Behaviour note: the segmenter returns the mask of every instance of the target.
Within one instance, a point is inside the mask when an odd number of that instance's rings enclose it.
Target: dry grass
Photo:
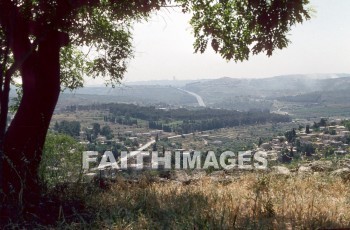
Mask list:
[[[83,221],[75,224],[62,223],[61,227],[79,228],[142,229],[257,229],[306,229],[350,227],[350,186],[339,178],[332,178],[327,175],[317,175],[305,177],[286,177],[249,173],[232,180],[232,182],[226,185],[206,177],[188,185],[184,185],[176,181],[162,182],[150,182],[149,178],[145,177],[137,183],[129,183],[120,178],[106,191],[102,191],[85,197],[86,204],[93,213],[93,218],[88,223]]]

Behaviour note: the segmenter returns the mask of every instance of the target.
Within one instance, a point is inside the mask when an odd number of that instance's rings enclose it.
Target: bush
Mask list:
[[[67,135],[63,134],[57,134],[49,133],[46,138],[43,152],[42,159],[39,169],[39,174],[41,181],[49,187],[55,186],[56,184],[63,183],[77,182],[81,180],[82,174],[82,153],[84,149],[82,145],[78,143],[75,139]]]

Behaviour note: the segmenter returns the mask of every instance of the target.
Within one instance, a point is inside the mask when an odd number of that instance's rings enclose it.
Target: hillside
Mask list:
[[[197,99],[188,92],[192,92],[198,94],[203,100],[206,106],[213,108],[229,109],[243,111],[247,111],[256,109],[263,110],[279,111],[283,107],[287,107],[284,104],[294,103],[292,107],[297,110],[309,103],[317,104],[326,112],[322,112],[321,116],[332,116],[332,110],[327,111],[324,107],[332,107],[336,106],[342,109],[348,107],[348,92],[350,89],[350,74],[326,74],[304,75],[294,75],[278,76],[270,78],[240,79],[226,77],[217,79],[207,80],[167,81],[160,81],[138,82],[120,85],[114,88],[108,87],[87,87],[76,90],[72,92],[68,91],[62,93],[58,104],[58,108],[63,108],[68,105],[111,103],[131,103],[141,105],[159,105],[165,107],[191,107],[198,106]],[[343,112],[347,114],[347,110]]]

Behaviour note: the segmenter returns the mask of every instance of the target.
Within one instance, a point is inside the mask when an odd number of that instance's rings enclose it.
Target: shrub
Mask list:
[[[78,143],[75,139],[67,135],[63,134],[57,134],[49,133],[46,138],[43,152],[42,159],[39,169],[39,174],[41,181],[49,187],[51,187],[59,183],[76,182],[80,181],[82,174],[82,153],[84,149],[82,145]]]

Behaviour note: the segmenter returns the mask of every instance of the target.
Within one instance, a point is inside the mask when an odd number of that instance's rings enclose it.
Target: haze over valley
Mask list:
[[[78,104],[111,103],[115,102],[122,103],[131,103],[141,105],[151,105],[161,107],[196,107],[204,105],[211,108],[218,108],[243,111],[247,111],[256,109],[261,110],[267,110],[279,112],[283,111],[295,117],[329,116],[336,115],[342,116],[350,113],[350,94],[348,93],[350,89],[350,74],[323,74],[305,75],[302,74],[298,75],[289,75],[266,78],[249,79],[243,78],[233,78],[225,77],[216,79],[194,80],[167,80],[140,82],[135,82],[118,85],[115,88],[102,86],[88,87],[78,89],[72,92],[67,90],[61,94],[57,109],[70,105]],[[306,112],[306,108],[316,111],[317,114]],[[198,95],[202,101],[198,105],[198,98],[191,93]]]

